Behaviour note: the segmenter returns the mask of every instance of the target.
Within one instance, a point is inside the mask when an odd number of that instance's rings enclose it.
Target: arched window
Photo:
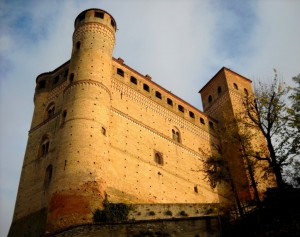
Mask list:
[[[44,181],[44,188],[48,188],[50,184],[52,177],[53,168],[51,164],[49,165],[48,165],[47,169],[46,169]]]
[[[238,87],[236,83],[232,84],[234,85],[234,89],[238,90]]]
[[[179,130],[177,128],[173,128],[172,131],[172,139],[175,141],[180,143],[181,142],[181,138]]]
[[[48,137],[44,137],[41,143],[39,151],[39,157],[42,157],[47,155],[49,151],[49,145],[50,143]]]
[[[47,111],[47,118],[50,118],[54,116],[55,112],[55,105],[56,104],[52,103],[48,106]]]
[[[247,97],[248,95],[249,94],[247,89],[245,88],[244,87],[244,92]]]
[[[160,165],[163,165],[164,163],[162,153],[159,152],[155,152],[155,156],[154,159],[155,157],[155,162]]]

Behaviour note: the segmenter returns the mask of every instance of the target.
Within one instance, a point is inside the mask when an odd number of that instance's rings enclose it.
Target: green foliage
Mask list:
[[[102,210],[98,209],[97,208],[93,214],[93,220],[95,223],[104,222],[117,222],[124,221],[128,219],[128,215],[130,210],[130,207],[127,205],[123,203],[110,203],[107,199],[107,197],[106,196],[103,202],[104,209]]]

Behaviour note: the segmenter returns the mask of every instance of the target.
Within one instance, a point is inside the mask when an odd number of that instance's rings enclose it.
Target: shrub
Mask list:
[[[181,216],[188,216],[188,215],[183,209],[180,213]]]
[[[150,211],[149,214],[150,216],[154,216],[155,214],[155,212],[154,211]]]

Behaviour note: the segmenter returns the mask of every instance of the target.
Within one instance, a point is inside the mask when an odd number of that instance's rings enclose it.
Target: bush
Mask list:
[[[188,215],[184,210],[180,212],[180,215],[183,216],[188,216]]]
[[[155,212],[154,211],[150,211],[149,214],[150,216],[154,216],[155,214]]]

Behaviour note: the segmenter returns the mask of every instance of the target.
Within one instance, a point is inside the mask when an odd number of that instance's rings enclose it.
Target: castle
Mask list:
[[[92,222],[92,211],[101,206],[105,196],[113,203],[143,204],[218,204],[230,200],[220,188],[212,189],[204,177],[203,165],[208,156],[212,154],[214,145],[219,144],[218,127],[224,126],[229,119],[233,119],[241,109],[245,94],[252,94],[251,81],[227,68],[223,68],[200,90],[204,112],[194,107],[154,82],[150,76],[143,75],[126,65],[121,58],[115,59],[112,55],[114,47],[117,25],[113,17],[107,12],[100,9],[88,9],[79,14],[75,21],[75,26],[71,59],[51,72],[41,74],[37,77],[34,99],[34,110],[20,181],[13,220],[9,236],[15,236],[16,230],[25,233],[28,229],[38,227],[45,233],[51,233],[71,226]],[[240,158],[240,147],[235,144],[228,144],[231,148],[230,154],[226,154],[232,162],[232,173],[236,180],[244,180],[243,189],[238,191],[241,200],[250,200],[253,195],[250,187],[247,171],[243,162]],[[258,187],[261,192],[267,188],[264,184]]]

